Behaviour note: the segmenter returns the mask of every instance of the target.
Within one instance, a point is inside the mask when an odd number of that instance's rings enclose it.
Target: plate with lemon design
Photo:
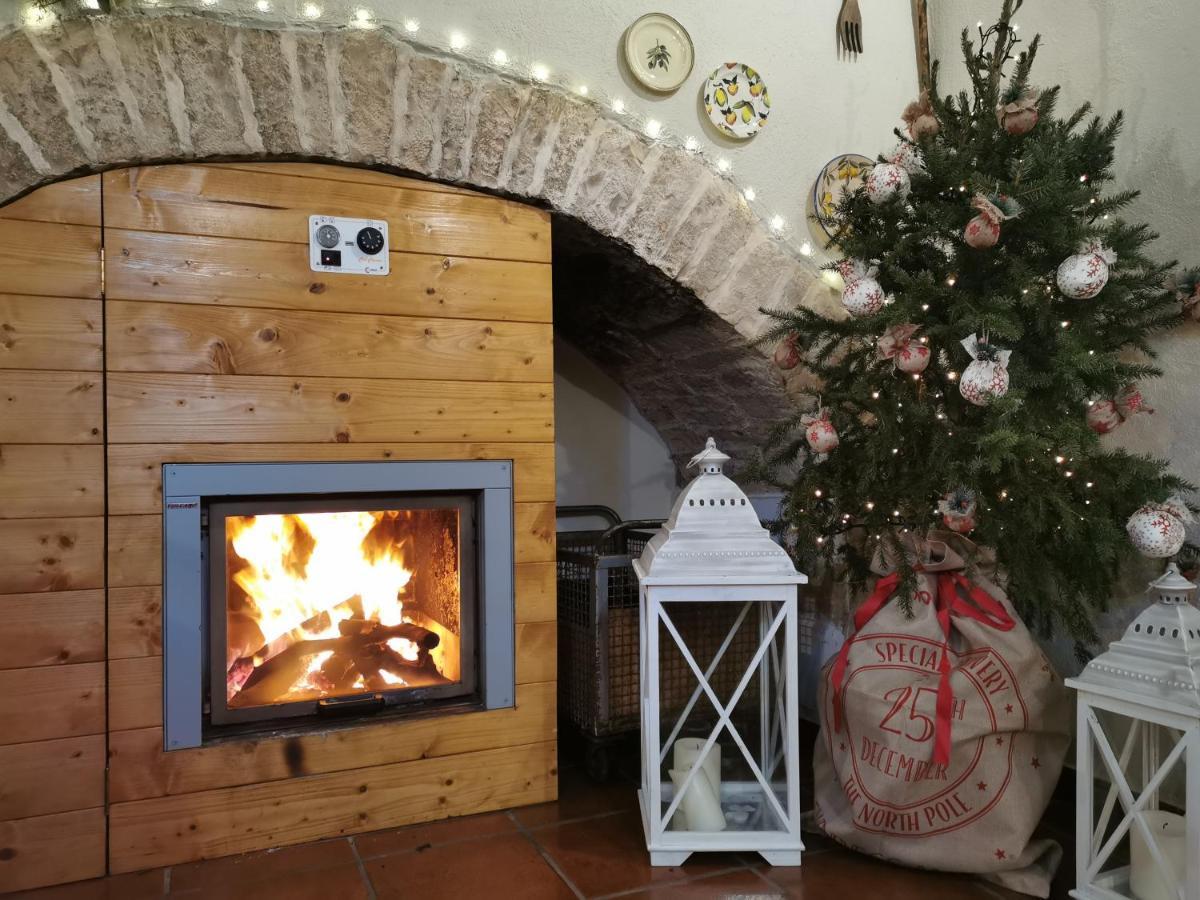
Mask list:
[[[841,224],[837,216],[837,208],[843,197],[864,185],[874,161],[862,154],[849,153],[838,156],[828,162],[820,171],[809,194],[808,203],[808,214],[813,236],[824,244],[833,239]]]
[[[736,139],[748,139],[754,136],[766,125],[770,112],[770,100],[767,87],[760,74],[752,68],[741,63],[731,62],[718,67],[709,77],[704,86],[703,99],[705,110],[711,122],[723,133]]]

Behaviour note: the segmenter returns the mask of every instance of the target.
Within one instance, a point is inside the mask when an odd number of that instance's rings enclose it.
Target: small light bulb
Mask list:
[[[509,57],[505,50],[498,48],[493,53],[491,58],[493,63],[500,66],[508,65]]]
[[[777,233],[782,232],[786,226],[786,220],[780,215],[776,214],[771,219],[769,223],[771,230]]]
[[[407,18],[404,22],[404,29],[410,34],[419,32],[420,24],[418,20],[413,18]]]
[[[699,141],[693,136],[688,136],[686,139],[684,144],[685,148],[688,152],[696,152],[699,148]]]
[[[588,96],[589,90],[588,86],[586,84],[582,84],[576,87],[576,91],[579,95],[584,97]]]
[[[880,396],[880,392],[876,391],[873,391],[871,395],[873,400],[874,399],[878,400]]]
[[[946,374],[949,381],[955,381],[958,377],[958,373],[955,371],[951,371]]]
[[[944,413],[939,412],[935,414],[935,418],[940,421],[944,419],[945,417]]]
[[[308,18],[319,18],[322,12],[321,7],[314,3],[306,3],[303,8],[303,15]]]
[[[1065,461],[1065,457],[1060,455],[1056,455],[1054,459],[1057,464],[1061,464]]]
[[[1096,198],[1092,197],[1094,198],[1090,198],[1089,203],[1091,204],[1095,204],[1096,202]]]
[[[814,253],[812,243],[805,241],[800,245],[799,252],[804,256],[810,256]]]
[[[984,23],[980,20],[981,21],[977,21],[977,28],[982,29]]]
[[[550,76],[550,69],[544,64],[536,63],[531,66],[530,74],[535,81],[542,82],[546,82]]]
[[[911,378],[915,381],[919,381],[921,377],[919,373],[913,373]]]
[[[824,543],[824,538],[819,536],[816,538],[816,542],[819,546],[820,545]]]
[[[899,517],[900,515],[900,511],[898,510],[894,510],[892,514],[894,518],[895,517]]]
[[[873,501],[867,501],[865,505],[867,510],[870,511],[874,509],[875,505]]]
[[[966,188],[966,186],[964,185],[960,185],[959,190],[959,192],[965,192]]]
[[[751,202],[756,199],[756,193],[753,187],[747,186],[742,192],[743,196],[746,200]]]
[[[899,452],[899,448],[892,448],[892,454],[897,456]]]
[[[271,8],[271,3],[267,0],[257,0],[256,4],[256,8],[261,12],[268,12]]]
[[[814,492],[814,496],[820,498],[822,495],[822,491],[819,489],[815,489]]]
[[[928,311],[929,309],[929,305],[927,304],[922,304],[921,308],[923,312],[924,311]]]
[[[1079,177],[1079,182],[1084,183],[1088,181],[1088,177],[1087,174],[1081,174]]]
[[[720,157],[717,161],[716,165],[718,170],[723,173],[728,173],[732,167],[731,161],[726,157]]]
[[[1005,499],[1009,496],[1007,490],[1001,490],[1000,495],[1001,499]]]
[[[1086,482],[1086,488],[1092,488],[1094,483],[1089,481],[1090,482]]]
[[[1019,24],[1014,23],[1012,26],[1012,30],[1015,32],[1019,31],[1020,27]]]
[[[653,119],[648,119],[644,126],[644,132],[650,139],[657,139],[662,135],[663,129],[663,125],[659,120]]]
[[[1064,471],[1064,476],[1068,478],[1072,477],[1073,476],[1073,472],[1069,470],[1065,470],[1067,471]]]
[[[613,111],[618,114],[623,114],[625,111],[625,104],[623,100],[619,98],[614,98],[611,104]]]
[[[449,43],[452,50],[459,51],[463,50],[467,45],[467,38],[463,33],[456,31],[449,34]]]
[[[1027,288],[1023,288],[1021,292],[1023,295],[1027,295],[1028,294],[1028,290]]]
[[[1069,327],[1070,323],[1068,320],[1064,320],[1060,322],[1060,324],[1061,328],[1065,329]]]

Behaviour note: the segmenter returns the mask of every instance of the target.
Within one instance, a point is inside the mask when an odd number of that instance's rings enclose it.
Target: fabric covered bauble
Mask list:
[[[982,194],[976,194],[971,203],[972,207],[979,213],[969,221],[964,229],[964,240],[971,248],[984,249],[994,246],[1000,237],[1002,221],[1018,217],[1021,210],[1019,203],[1005,195],[993,195],[989,197]]]
[[[1058,267],[1056,277],[1058,288],[1064,296],[1074,299],[1090,299],[1099,294],[1108,281],[1110,267],[1116,260],[1116,254],[1110,249],[1096,242],[1083,244],[1078,253],[1068,257]]]
[[[779,369],[787,371],[794,368],[800,363],[800,352],[797,346],[798,335],[793,333],[786,336],[776,346],[773,356],[774,362]]]
[[[1126,530],[1133,545],[1142,555],[1152,558],[1164,558],[1174,556],[1184,545],[1186,534],[1185,524],[1195,521],[1186,506],[1177,496],[1166,501],[1142,506],[1127,521]]]
[[[1195,321],[1200,321],[1200,267],[1185,270],[1168,281],[1167,288],[1174,291],[1177,297],[1182,303],[1182,315]]]
[[[971,403],[978,406],[986,406],[994,399],[1004,396],[1009,386],[1009,376],[1006,365],[1012,351],[995,347],[986,340],[972,335],[960,342],[971,356],[972,360],[959,379],[960,394]]]
[[[940,125],[934,113],[928,90],[922,90],[918,100],[909,103],[902,114],[903,121],[907,124],[909,136],[915,141],[925,137],[932,137],[937,135],[940,129]]]
[[[920,326],[912,324],[903,324],[890,327],[877,342],[877,351],[880,359],[892,359],[897,369],[910,374],[920,373],[928,366],[932,350],[926,345],[912,338]]]
[[[806,440],[811,449],[816,453],[822,454],[829,453],[838,446],[839,442],[838,434],[830,419],[830,410],[826,407],[820,407],[815,414],[804,414],[801,418],[801,422],[804,427]]]
[[[844,280],[844,286],[841,297],[843,306],[851,316],[860,317],[871,315],[879,311],[885,303],[885,296],[881,286],[875,278],[877,268],[866,264],[858,260],[842,260],[837,267]]]
[[[1140,412],[1153,414],[1154,410],[1146,402],[1137,385],[1131,384],[1126,386],[1112,398],[1094,401],[1087,409],[1086,420],[1090,428],[1098,434],[1106,434],[1115,430],[1134,414]]]
[[[880,205],[894,199],[904,200],[908,195],[911,188],[911,175],[925,170],[917,148],[911,144],[900,142],[891,153],[885,156],[883,161],[875,164],[866,180],[866,189],[868,197],[874,204]]]
[[[1026,134],[1036,126],[1039,116],[1036,93],[1027,90],[1022,95],[1007,102],[999,104],[996,108],[996,114],[999,125],[1010,135],[1018,136]]]
[[[945,527],[954,532],[961,534],[968,534],[975,529],[976,525],[977,498],[974,492],[964,487],[959,487],[945,495],[938,503],[938,509],[942,516],[942,520]]]

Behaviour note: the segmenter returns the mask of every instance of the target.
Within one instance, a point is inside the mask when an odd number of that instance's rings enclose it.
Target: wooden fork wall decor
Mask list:
[[[839,56],[844,53],[848,56],[853,55],[856,59],[858,54],[863,53],[862,28],[862,20],[858,0],[843,0],[836,27],[836,37]]]

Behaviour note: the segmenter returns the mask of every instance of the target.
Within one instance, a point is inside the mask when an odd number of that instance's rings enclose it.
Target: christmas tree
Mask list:
[[[770,312],[777,321],[767,340],[782,341],[775,360],[786,367],[800,360],[820,384],[818,408],[780,424],[764,454],[763,474],[786,491],[784,510],[801,564],[814,565],[819,557],[852,583],[864,584],[879,544],[898,552],[903,533],[949,527],[994,550],[1008,593],[1027,623],[1043,633],[1069,634],[1084,643],[1094,641],[1093,614],[1105,606],[1131,544],[1125,526],[1135,510],[1191,487],[1166,471],[1166,462],[1112,448],[1101,437],[1144,406],[1138,384],[1161,374],[1153,364],[1152,336],[1180,321],[1179,294],[1167,281],[1174,264],[1158,264],[1145,252],[1155,233],[1118,215],[1138,193],[1108,190],[1121,113],[1104,122],[1086,104],[1064,119],[1055,118],[1058,88],[1035,90],[1029,82],[1040,38],[1023,47],[1011,20],[1023,0],[1005,0],[997,23],[961,39],[972,91],[939,98],[935,63],[929,92],[905,110],[896,149],[876,163],[864,187],[846,195],[838,207],[840,229],[829,246],[840,249],[846,316],[837,320],[805,308]],[[913,574],[908,561],[901,566],[901,602],[906,604]],[[1168,514],[1186,517],[1186,510],[1167,504]]]

